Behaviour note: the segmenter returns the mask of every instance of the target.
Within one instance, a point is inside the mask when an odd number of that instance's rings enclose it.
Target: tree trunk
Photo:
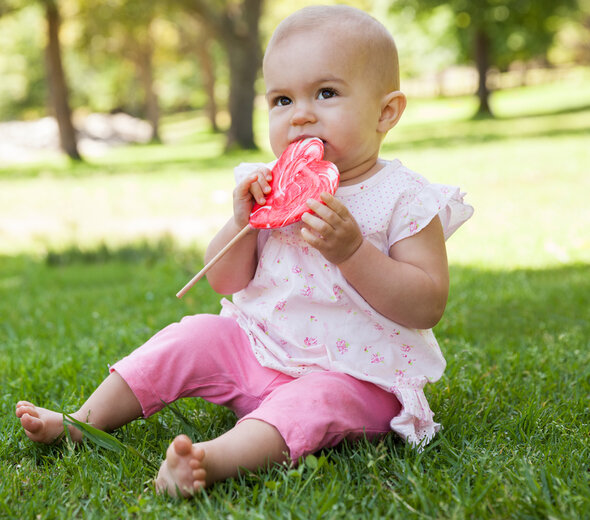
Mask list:
[[[489,67],[489,43],[488,36],[482,27],[476,30],[474,43],[475,49],[475,58],[478,75],[478,88],[477,93],[479,101],[479,107],[477,113],[478,116],[485,116],[492,117],[493,115],[489,103],[490,92],[487,85],[487,75]]]
[[[253,116],[255,93],[254,85],[260,62],[258,54],[245,45],[236,42],[225,47],[229,58],[230,76],[229,108],[231,123],[227,136],[226,148],[230,149],[236,147],[244,149],[256,149],[253,128]]]
[[[195,51],[200,65],[201,72],[203,76],[203,84],[207,97],[206,113],[210,122],[211,130],[216,133],[220,131],[217,122],[217,105],[215,97],[215,86],[216,80],[214,64],[210,51],[211,40],[209,36],[205,36],[199,40],[195,47]]]
[[[241,9],[241,17],[232,19],[228,15],[224,20],[224,25],[227,30],[223,30],[219,36],[228,56],[230,72],[229,110],[231,118],[231,124],[227,137],[226,148],[256,149],[253,128],[253,117],[255,94],[255,82],[261,63],[261,55],[259,43],[259,22],[263,0],[244,0]]]
[[[153,51],[149,42],[144,44],[137,42],[138,47],[136,55],[136,64],[144,92],[145,116],[152,128],[151,137],[151,141],[160,142],[159,129],[159,121],[160,113],[158,97],[154,85],[154,80],[152,59]]]
[[[226,51],[229,63],[230,79],[229,108],[231,123],[227,136],[226,149],[237,148],[256,149],[253,128],[253,115],[255,95],[254,85],[261,62],[261,54],[259,44],[259,21],[264,0],[221,1],[213,2],[202,0],[184,0],[184,4],[199,16],[210,29]]]
[[[72,122],[71,111],[69,104],[69,95],[61,58],[61,53],[59,37],[60,17],[55,0],[45,0],[48,39],[46,49],[46,62],[51,103],[58,124],[61,148],[71,158],[75,160],[81,160],[77,145],[76,132]]]

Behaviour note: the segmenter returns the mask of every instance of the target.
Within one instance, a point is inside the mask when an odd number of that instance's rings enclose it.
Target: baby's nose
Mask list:
[[[309,123],[313,123],[317,121],[315,114],[310,105],[306,103],[304,104],[300,104],[295,106],[291,121],[292,126],[298,126],[303,125]]]

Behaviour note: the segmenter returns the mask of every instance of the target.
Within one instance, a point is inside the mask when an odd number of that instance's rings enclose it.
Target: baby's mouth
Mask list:
[[[321,140],[324,145],[328,144],[327,143],[327,141],[318,136],[310,135],[301,135],[303,136],[299,136],[292,141],[293,142],[301,141],[302,140],[306,139],[315,138]]]

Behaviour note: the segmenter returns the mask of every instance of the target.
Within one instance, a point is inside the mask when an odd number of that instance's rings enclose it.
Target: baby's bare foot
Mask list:
[[[57,412],[38,407],[27,401],[19,401],[16,406],[16,415],[19,419],[26,434],[32,441],[49,444],[57,440],[64,431],[63,420],[62,414]],[[81,433],[75,428],[70,428],[73,440],[79,441],[81,437]]]
[[[206,485],[205,450],[200,446],[194,446],[188,436],[184,435],[179,435],[174,440],[169,447],[166,454],[166,458],[161,466],[155,483],[157,492],[160,494],[166,493],[172,496],[176,496],[179,494],[184,497],[188,497],[194,495],[198,490],[203,489]]]

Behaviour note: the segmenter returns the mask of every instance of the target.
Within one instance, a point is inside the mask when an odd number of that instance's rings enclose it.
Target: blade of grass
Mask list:
[[[195,442],[200,436],[200,432],[197,428],[180,410],[176,404],[170,403],[166,403],[162,401],[168,409],[169,408],[179,421],[180,421],[183,432],[188,436]]]
[[[125,451],[140,459],[151,469],[155,471],[159,470],[158,466],[151,461],[145,456],[132,446],[125,444],[113,436],[88,424],[79,421],[67,414],[63,414],[64,424],[73,426],[80,430],[91,442],[105,449],[118,453],[124,453]]]

